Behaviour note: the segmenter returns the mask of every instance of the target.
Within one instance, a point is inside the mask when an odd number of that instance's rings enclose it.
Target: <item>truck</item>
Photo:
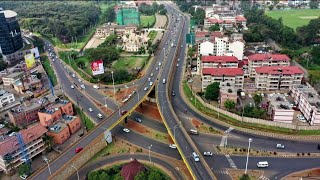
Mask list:
[[[246,93],[242,92],[240,93],[242,98],[245,98],[245,94]]]

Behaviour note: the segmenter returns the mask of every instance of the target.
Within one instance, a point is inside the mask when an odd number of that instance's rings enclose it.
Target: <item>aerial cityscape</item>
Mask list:
[[[167,1],[145,0],[123,1],[67,1],[1,1],[0,6],[0,180],[30,179],[35,180],[53,179],[92,180],[165,180],[169,179],[222,180],[320,180],[320,0],[177,0]]]

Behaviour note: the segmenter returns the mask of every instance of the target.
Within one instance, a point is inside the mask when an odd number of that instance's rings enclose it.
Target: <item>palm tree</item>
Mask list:
[[[53,137],[51,136],[45,135],[43,138],[43,140],[45,144],[46,150],[50,152],[51,151],[54,144]]]

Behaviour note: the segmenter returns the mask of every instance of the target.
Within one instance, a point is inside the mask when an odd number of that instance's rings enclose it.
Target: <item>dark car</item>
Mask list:
[[[121,115],[125,115],[127,112],[128,111],[124,110],[121,112]]]
[[[175,92],[173,90],[172,92],[172,96],[175,96]]]
[[[320,144],[317,145],[318,150],[320,150]]]

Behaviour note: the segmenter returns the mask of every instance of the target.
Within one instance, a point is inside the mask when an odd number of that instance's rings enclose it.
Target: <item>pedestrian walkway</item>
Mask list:
[[[264,176],[262,174],[259,178],[259,180],[268,180],[270,179]]]
[[[225,155],[225,156],[230,164],[230,165],[232,168],[237,169],[237,168],[234,162],[231,158],[230,155]]]
[[[216,174],[220,174],[229,175],[228,171],[226,170],[214,170],[212,171]]]

